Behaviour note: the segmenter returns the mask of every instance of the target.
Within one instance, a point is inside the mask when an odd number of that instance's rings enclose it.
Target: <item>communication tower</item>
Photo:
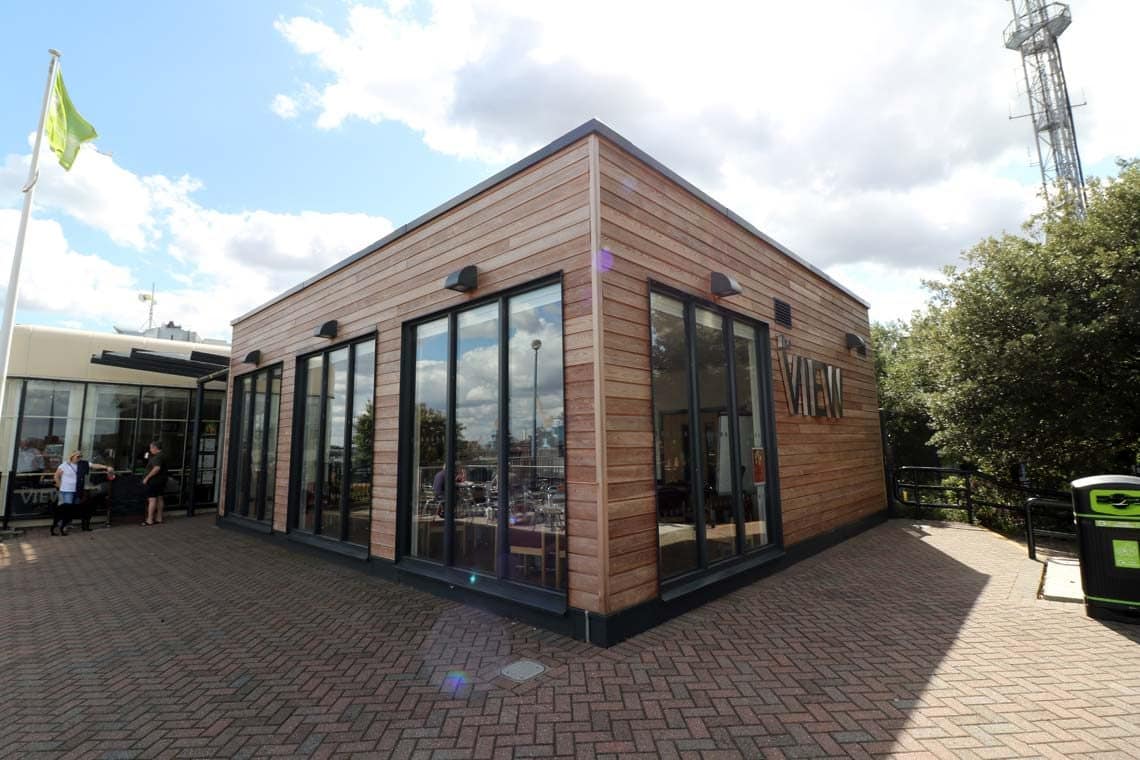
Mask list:
[[[1043,0],[1010,0],[1014,18],[1004,32],[1004,46],[1021,53],[1031,118],[1034,129],[1044,192],[1048,205],[1064,201],[1072,203],[1078,214],[1083,217],[1086,210],[1085,189],[1072,112],[1057,39],[1072,22],[1069,6],[1062,3],[1048,3]]]

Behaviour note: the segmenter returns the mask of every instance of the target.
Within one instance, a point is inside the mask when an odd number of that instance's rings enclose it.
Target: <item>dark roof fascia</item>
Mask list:
[[[109,351],[105,351],[100,355],[92,355],[90,360],[92,364],[111,366],[119,368],[192,378],[197,379],[216,370],[215,366],[204,366],[194,362],[165,359],[143,356],[130,356]]]
[[[382,248],[450,211],[478,195],[524,171],[574,143],[592,134],[599,135],[671,180],[712,208],[867,308],[869,303],[820,269],[778,242],[689,182],[612,129],[596,119],[591,119],[545,146],[480,183],[391,232],[386,236],[231,321],[233,326]]]
[[[190,360],[198,362],[216,365],[220,367],[228,367],[230,363],[230,357],[225,355],[216,354],[194,350],[190,354]]]

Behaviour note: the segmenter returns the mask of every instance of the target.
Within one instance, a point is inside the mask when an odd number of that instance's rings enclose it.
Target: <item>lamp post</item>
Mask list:
[[[531,482],[531,489],[534,490],[537,478],[537,387],[538,353],[542,345],[541,339],[534,339],[531,344],[534,354],[533,396],[532,401],[532,426],[531,449],[531,465],[532,469]]]

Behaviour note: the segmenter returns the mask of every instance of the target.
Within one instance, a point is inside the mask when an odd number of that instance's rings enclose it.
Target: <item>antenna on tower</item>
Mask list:
[[[140,302],[149,302],[148,313],[147,330],[150,330],[153,326],[153,317],[155,301],[155,295],[154,284],[152,281],[152,288],[150,293],[139,293],[138,298]]]
[[[1003,34],[1006,48],[1021,52],[1030,113],[1035,133],[1043,188],[1048,206],[1063,202],[1071,203],[1080,217],[1085,216],[1087,201],[1070,100],[1064,75],[1058,42],[1058,38],[1072,22],[1069,6],[1062,3],[1048,3],[1043,0],[1010,0],[1014,18]]]

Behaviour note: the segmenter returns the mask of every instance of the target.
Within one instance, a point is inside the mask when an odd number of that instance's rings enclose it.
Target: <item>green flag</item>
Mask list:
[[[69,97],[62,78],[62,72],[57,68],[53,89],[54,94],[45,127],[50,146],[65,170],[70,170],[82,143],[93,139],[98,136],[94,128],[78,113]]]

